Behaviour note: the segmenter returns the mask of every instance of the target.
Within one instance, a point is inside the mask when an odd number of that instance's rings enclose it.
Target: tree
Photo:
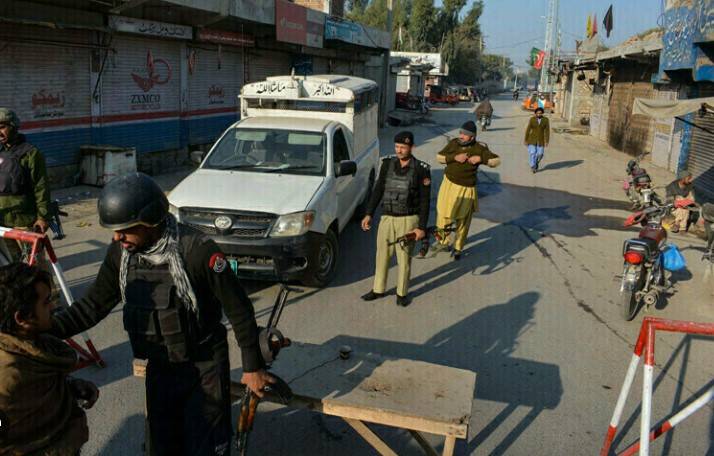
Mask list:
[[[433,0],[413,0],[412,9],[408,29],[411,38],[413,42],[412,47],[412,51],[431,51],[438,49],[430,39],[435,22],[435,9],[433,4]]]

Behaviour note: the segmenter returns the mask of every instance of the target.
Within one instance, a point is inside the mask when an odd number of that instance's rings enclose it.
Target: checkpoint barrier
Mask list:
[[[650,442],[665,434],[698,410],[714,399],[714,386],[708,389],[687,406],[668,418],[655,428],[650,429],[652,405],[653,385],[653,374],[655,359],[654,347],[656,330],[662,331],[714,336],[714,323],[701,323],[672,320],[650,317],[645,317],[643,321],[625,379],[599,456],[608,456],[614,439],[616,435],[619,422],[641,358],[644,352],[643,382],[640,435],[640,439],[623,451],[620,456],[629,456],[639,452],[640,456],[648,455]]]
[[[64,278],[63,270],[60,264],[49,239],[47,235],[2,227],[0,227],[0,236],[4,239],[13,240],[19,243],[30,245],[30,251],[27,257],[27,263],[34,266],[42,257],[43,251],[46,252],[49,262],[52,268],[58,284],[68,305],[72,305],[74,300],[70,290]],[[79,357],[78,363],[75,369],[80,369],[89,365],[94,364],[100,367],[104,367],[105,363],[98,352],[95,348],[91,340],[86,332],[82,332],[81,335],[86,348],[83,347],[71,338],[64,341],[69,345],[78,353]]]

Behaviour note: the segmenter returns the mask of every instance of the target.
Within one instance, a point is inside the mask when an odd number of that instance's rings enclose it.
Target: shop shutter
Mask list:
[[[212,143],[231,124],[237,120],[239,109],[239,101],[238,97],[243,83],[243,48],[222,46],[219,54],[217,46],[203,45],[195,48],[189,47],[189,55],[195,56],[191,59],[194,63],[189,68],[189,110],[187,118],[189,133],[189,143],[193,145]]]
[[[328,59],[321,57],[313,57],[313,74],[317,75],[328,74],[328,70],[329,66],[328,63]]]
[[[700,203],[705,201],[714,202],[714,134],[708,132],[696,127],[692,127],[690,152],[689,161],[689,170],[695,178],[694,182],[697,199]],[[696,124],[705,128],[711,132],[714,132],[714,114],[708,113],[702,118],[696,114],[692,117],[692,121]],[[706,85],[702,84],[696,97],[709,97],[714,96],[714,85]]]
[[[331,73],[341,75],[350,75],[350,61],[334,59],[331,62],[331,69],[332,67]]]
[[[112,45],[117,52],[110,54],[102,78],[102,113],[100,134],[101,142],[118,146],[136,147],[139,152],[146,152],[176,149],[180,147],[180,124],[179,120],[180,100],[180,43],[174,41],[142,38],[120,35],[114,38]]]
[[[253,49],[248,51],[248,68],[249,82],[257,82],[262,81],[271,76],[276,76],[289,75],[291,71],[291,58],[289,54],[274,51],[260,50]]]
[[[51,46],[30,42],[40,40],[84,44],[89,44],[89,33],[67,30],[61,32],[45,28],[4,24],[0,29],[0,43],[5,36],[12,40],[3,44],[1,53],[3,71],[0,71],[0,106],[6,106],[16,111],[22,123],[21,129],[43,153],[49,166],[69,165],[78,163],[79,147],[90,142],[90,96],[89,49],[61,45]]]

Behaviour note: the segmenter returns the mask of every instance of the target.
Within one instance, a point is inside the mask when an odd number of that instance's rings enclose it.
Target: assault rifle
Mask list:
[[[289,291],[300,291],[281,284],[281,286],[266,327],[261,329],[259,335],[259,344],[262,356],[268,370],[282,348],[290,346],[291,341],[282,334],[276,327],[286,304]],[[236,447],[240,456],[247,455],[248,437],[252,428],[260,398],[246,387],[240,406],[240,413],[237,423]],[[266,385],[264,389],[265,393],[275,395],[279,402],[286,404],[292,399],[293,394],[287,383],[275,375],[271,374],[277,383]]]
[[[55,201],[50,202],[48,210],[48,218],[47,222],[51,231],[54,233],[54,240],[62,240],[65,236],[60,217],[68,217],[68,214],[60,209],[59,202],[55,200]]]
[[[456,230],[455,224],[452,223],[443,228],[439,228],[435,226],[428,227],[426,230],[426,236],[423,241],[423,245],[419,255],[424,256],[428,252],[429,240],[429,236],[433,235],[436,240],[440,241],[446,238],[450,234]],[[407,247],[412,242],[416,241],[416,235],[414,232],[410,232],[388,243],[389,246],[393,246],[398,244],[402,247]],[[427,247],[423,254],[421,253],[424,248],[424,244]]]

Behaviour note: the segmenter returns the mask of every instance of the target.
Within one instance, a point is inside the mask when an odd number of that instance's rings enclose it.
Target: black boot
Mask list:
[[[362,300],[367,301],[371,301],[384,297],[385,293],[377,293],[372,290],[371,291],[361,297]]]
[[[409,305],[410,303],[408,296],[401,296],[397,295],[396,304],[401,307],[405,307]]]

